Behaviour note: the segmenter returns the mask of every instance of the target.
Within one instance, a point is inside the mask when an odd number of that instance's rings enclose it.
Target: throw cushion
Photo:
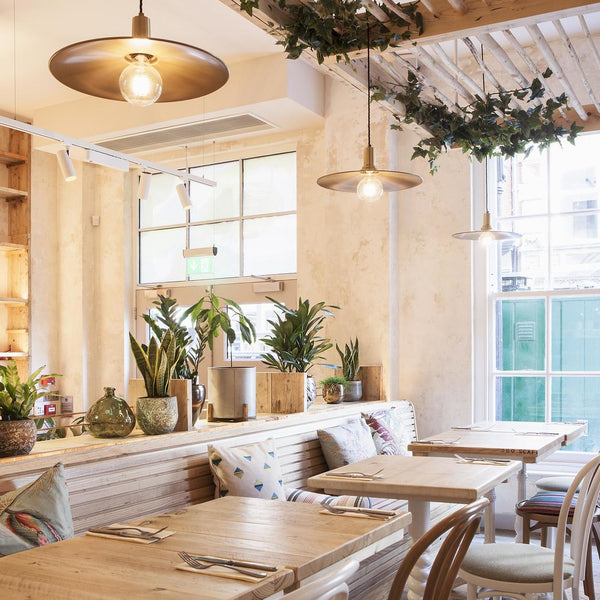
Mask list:
[[[58,463],[33,482],[21,488],[9,492],[0,497],[0,556],[7,555],[73,537],[74,533],[69,497],[64,475],[63,463]]]
[[[323,430],[318,430],[317,433],[325,459],[330,470],[346,465],[352,464],[369,457],[375,456],[377,452],[368,427],[364,421],[359,419],[354,419],[346,424]]]
[[[371,499],[367,497],[357,496],[337,496],[318,493],[308,491],[294,488],[285,488],[286,497],[287,501],[316,504],[321,504],[326,503],[335,506],[351,506],[367,508],[371,508]]]
[[[212,472],[216,489],[215,498],[228,495],[272,499],[284,501],[285,497],[282,474],[273,440],[269,438],[265,441],[233,448],[208,444],[208,450],[209,464]]]
[[[399,455],[406,455],[410,454],[407,448],[411,440],[410,432],[404,426],[399,417],[399,411],[393,409],[389,410],[381,410],[368,414],[362,415],[370,429],[374,444],[378,454]]]
[[[533,513],[558,516],[566,495],[565,492],[540,491],[530,498],[517,503],[516,507],[520,512]],[[577,494],[575,494],[572,500],[569,512],[569,516],[573,516],[577,499]]]

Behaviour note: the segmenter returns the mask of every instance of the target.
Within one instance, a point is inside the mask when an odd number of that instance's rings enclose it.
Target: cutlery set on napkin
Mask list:
[[[391,510],[386,510],[380,509],[349,506],[333,506],[325,502],[321,503],[325,510],[320,512],[323,514],[330,514],[342,516],[347,516],[388,520],[399,515],[398,511]]]

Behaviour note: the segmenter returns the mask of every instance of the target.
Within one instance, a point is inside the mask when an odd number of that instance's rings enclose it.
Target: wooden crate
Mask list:
[[[357,377],[362,383],[362,401],[378,401],[385,400],[385,397],[383,385],[383,369],[382,365],[375,365],[373,366],[360,366]]]
[[[256,377],[257,390],[256,397],[256,407],[257,413],[263,413],[286,414],[303,412],[307,411],[306,379],[308,374],[304,373],[257,372]]]

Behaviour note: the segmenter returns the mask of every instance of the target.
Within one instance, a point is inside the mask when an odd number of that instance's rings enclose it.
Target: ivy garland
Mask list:
[[[274,0],[277,6],[289,15],[289,23],[276,26],[270,22],[269,26],[274,28],[272,32],[280,35],[281,39],[276,43],[283,45],[289,59],[297,59],[307,48],[314,51],[320,65],[326,57],[335,55],[338,61],[344,60],[350,62],[348,52],[366,47],[367,41],[367,22],[364,12],[358,13],[364,8],[360,0],[319,0],[313,7],[298,3],[288,4],[286,0]],[[420,35],[423,31],[423,19],[416,3],[402,5],[402,10],[412,21],[407,21],[383,5],[379,7],[389,18],[384,24],[378,21],[370,23],[371,46],[382,50],[402,40],[410,39],[412,35],[411,25]],[[252,16],[253,10],[259,8],[259,0],[240,0],[240,9]],[[397,29],[404,29],[400,34]]]

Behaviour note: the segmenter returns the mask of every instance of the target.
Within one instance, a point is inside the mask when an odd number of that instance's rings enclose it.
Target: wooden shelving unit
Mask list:
[[[0,361],[15,360],[22,376],[27,375],[29,371],[29,338],[30,328],[29,299],[30,295],[29,268],[30,206],[29,192],[30,188],[30,135],[4,127],[0,127],[0,275],[0,345]]]

